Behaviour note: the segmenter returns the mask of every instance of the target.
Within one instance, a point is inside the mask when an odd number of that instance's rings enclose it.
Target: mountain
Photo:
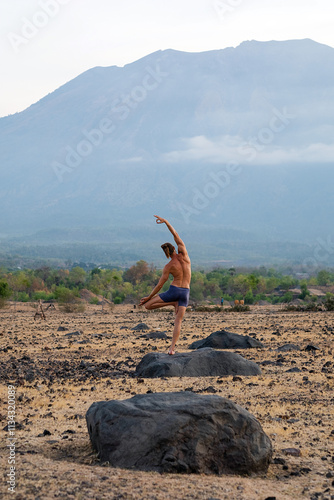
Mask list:
[[[97,67],[85,72],[22,112],[0,119],[0,187],[1,207],[0,236],[9,246],[40,245],[62,244],[63,235],[71,234],[72,243],[104,243],[115,251],[144,248],[155,212],[170,219],[180,232],[189,236],[199,257],[224,258],[224,246],[246,240],[259,246],[246,245],[240,258],[260,256],[264,246],[292,242],[309,245],[311,256],[318,238],[330,238],[333,212],[334,49],[310,40],[292,40],[283,42],[244,42],[238,47],[200,53],[186,53],[173,50],[158,51],[123,67]],[[152,236],[153,240],[168,237],[160,230]],[[42,235],[48,234],[47,244]]]

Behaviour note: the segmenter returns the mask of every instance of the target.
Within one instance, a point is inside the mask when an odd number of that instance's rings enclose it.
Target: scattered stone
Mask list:
[[[82,330],[81,330],[79,330],[77,331],[65,334],[66,337],[79,336],[84,333],[83,332]]]
[[[309,346],[308,344],[304,350],[308,352],[313,351],[320,350],[320,348],[312,344],[309,344]]]
[[[27,372],[25,376],[25,380],[30,383],[34,381],[35,379],[35,375],[33,371],[34,370],[31,370],[27,371]]]
[[[292,448],[287,448],[282,450],[286,455],[288,455],[296,457],[300,457],[301,455],[301,451],[300,449]]]
[[[291,368],[287,370],[286,369],[286,373],[298,373],[302,371],[302,370],[297,367],[292,367],[294,368]]]
[[[276,349],[276,351],[281,352],[287,352],[295,350],[301,350],[300,346],[299,346],[295,344],[286,344]]]
[[[144,323],[140,323],[131,329],[134,331],[143,331],[148,330],[150,329],[148,325]]]
[[[226,330],[223,330],[214,332],[205,339],[199,340],[192,343],[189,347],[189,349],[201,349],[207,347],[218,349],[238,349],[259,348],[263,348],[264,346],[261,342],[249,336],[244,336],[230,332]]]
[[[43,433],[40,434],[36,437],[40,437],[49,436],[51,435],[51,432],[50,431],[45,429],[43,432]]]
[[[188,353],[177,353],[171,356],[163,353],[149,353],[145,355],[138,365],[135,372],[136,376],[146,378],[172,377],[224,376],[233,375],[255,376],[261,374],[261,370],[255,362],[245,359],[238,354],[224,351],[217,351],[211,348],[204,348]]]
[[[208,387],[197,391],[197,392],[202,393],[215,393],[218,391],[212,386],[208,386]]]
[[[313,470],[307,467],[304,467],[300,469],[300,472],[303,474],[307,474],[311,472]]]
[[[155,331],[144,335],[141,335],[140,338],[153,339],[168,339],[166,332]]]
[[[273,463],[279,465],[286,465],[286,461],[285,459],[280,457],[277,457],[273,459]]]
[[[63,326],[59,326],[57,330],[58,331],[66,331],[69,329]]]
[[[255,417],[239,406],[228,400],[216,395],[200,396],[191,392],[137,395],[130,399],[121,401],[110,401],[93,403],[86,413],[87,426],[91,441],[102,462],[108,461],[112,466],[123,468],[134,468],[140,470],[153,470],[161,472],[201,473],[219,474],[226,473],[247,474],[266,471],[271,460],[272,448],[270,440]]]

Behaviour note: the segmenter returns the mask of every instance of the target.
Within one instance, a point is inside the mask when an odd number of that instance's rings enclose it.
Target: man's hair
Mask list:
[[[173,254],[175,250],[175,248],[172,244],[168,243],[164,243],[161,247],[163,250],[167,258],[172,257]]]

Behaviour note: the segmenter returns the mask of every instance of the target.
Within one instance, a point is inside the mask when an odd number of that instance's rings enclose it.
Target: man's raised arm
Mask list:
[[[165,223],[167,227],[173,236],[176,244],[178,247],[178,252],[187,255],[187,252],[186,247],[184,243],[176,231],[172,226],[167,220],[162,218],[155,215],[157,224],[161,224]]]

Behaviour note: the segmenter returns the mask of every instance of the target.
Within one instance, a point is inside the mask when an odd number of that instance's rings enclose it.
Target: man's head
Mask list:
[[[168,243],[164,243],[161,247],[163,250],[167,258],[171,258],[175,250],[175,248],[172,244]]]

